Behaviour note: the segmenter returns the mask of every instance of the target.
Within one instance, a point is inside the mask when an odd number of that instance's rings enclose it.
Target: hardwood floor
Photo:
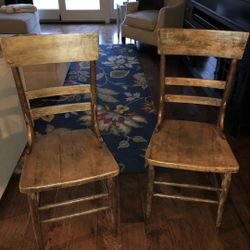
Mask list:
[[[236,138],[230,137],[232,148],[240,164],[240,172],[233,176],[231,187],[223,218],[221,230],[217,233],[215,228],[216,206],[178,201],[155,199],[153,206],[149,233],[145,233],[144,217],[147,181],[147,173],[122,174],[119,178],[120,190],[121,224],[121,232],[116,238],[109,232],[109,224],[104,214],[86,216],[75,219],[49,224],[43,227],[46,249],[65,249],[69,250],[84,249],[107,249],[142,250],[146,249],[155,250],[165,249],[170,250],[213,250],[217,249],[236,250],[246,250],[250,249],[250,155],[250,131],[241,131]],[[28,211],[28,206],[25,195],[21,194],[18,189],[19,176],[14,174],[0,203],[0,250],[14,249],[31,250],[36,248],[30,217]],[[101,25],[97,24],[91,25],[61,25],[43,24],[42,33],[69,33],[91,31],[100,31],[100,43],[118,43],[116,31],[116,25]],[[146,77],[157,105],[159,74],[159,58],[156,53],[156,48],[142,44],[137,44],[141,63],[144,69]],[[187,173],[181,176],[177,173],[161,172],[159,178],[182,178],[182,180],[191,181],[206,182],[207,178],[201,179],[200,175],[191,176]],[[172,72],[180,70],[185,74],[187,73],[183,65],[173,60],[173,68],[168,69]],[[45,195],[45,200],[61,197],[65,197],[67,193],[60,194],[56,193],[49,193]],[[210,113],[204,111],[203,115],[209,119]],[[177,110],[169,110],[172,115],[176,114]]]

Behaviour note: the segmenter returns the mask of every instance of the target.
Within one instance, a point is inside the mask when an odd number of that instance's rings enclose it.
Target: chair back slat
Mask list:
[[[72,94],[77,94],[90,93],[90,86],[89,84],[87,85],[78,85],[68,86],[52,87],[48,88],[38,89],[27,91],[26,92],[26,96],[29,100],[41,98],[54,96],[69,95],[69,93]]]
[[[215,106],[219,107],[221,104],[222,100],[219,98],[204,97],[198,96],[179,95],[178,95],[166,94],[165,97],[165,101],[168,102],[178,103],[195,104],[202,105]]]
[[[199,87],[203,87],[220,89],[224,89],[225,87],[226,81],[215,80],[199,79],[192,78],[176,77],[166,77],[165,80],[165,85],[180,86],[186,86]]]
[[[211,30],[175,29],[160,29],[158,36],[158,53],[166,55],[181,55],[204,56],[212,56],[226,58],[230,58],[241,59],[243,55],[244,50],[247,40],[249,34],[246,32],[241,32],[227,31],[219,32],[215,30]]]
[[[55,105],[47,107],[35,108],[31,109],[31,114],[33,119],[37,119],[42,117],[55,114],[59,114],[64,113],[71,112],[86,111],[91,109],[91,107],[90,103],[75,103],[71,104],[67,104]]]
[[[67,34],[45,35],[39,35],[23,36],[4,38],[1,41],[3,52],[7,62],[12,66],[16,66],[17,67],[21,66],[36,65],[54,63],[72,62],[79,61],[93,61],[98,59],[98,50],[99,46],[98,41],[98,33],[83,33],[81,34]]]
[[[17,89],[22,108],[25,115],[26,123],[28,127],[28,145],[31,146],[34,136],[34,120],[48,115],[66,113],[68,112],[91,111],[91,127],[101,141],[101,137],[97,122],[96,86],[96,61],[99,55],[99,38],[98,33],[82,33],[80,34],[58,34],[21,36],[2,38],[1,43],[3,54],[7,63],[11,66]],[[29,66],[55,63],[74,62],[78,61],[89,62],[90,66],[89,68],[90,84],[67,86],[62,86],[25,91],[25,85],[21,72],[23,66]],[[32,107],[31,100],[48,97],[81,94],[86,94],[90,94],[90,101],[86,102],[85,98],[81,98],[77,103],[64,103],[55,105],[53,102],[49,103],[44,107]]]
[[[193,104],[219,107],[217,122],[217,125],[222,132],[224,128],[224,120],[226,107],[230,93],[233,89],[234,79],[237,67],[237,61],[242,58],[249,35],[249,33],[244,32],[213,30],[181,29],[169,28],[158,29],[158,52],[161,56],[160,69],[160,102],[157,125],[157,129],[159,128],[165,117],[165,103],[170,102],[186,104]],[[193,56],[201,56],[221,58],[231,61],[226,80],[215,79],[217,80],[171,76],[166,76],[166,68],[168,64],[166,57],[170,55]],[[169,93],[170,86],[175,86],[175,88],[188,87],[203,87],[217,90],[216,99],[212,96],[199,96],[200,91],[191,96],[183,94],[173,94]],[[220,93],[221,98],[217,97]]]

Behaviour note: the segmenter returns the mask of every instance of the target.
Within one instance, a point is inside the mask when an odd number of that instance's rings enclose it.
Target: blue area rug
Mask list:
[[[119,164],[122,172],[131,172],[146,171],[146,166],[144,159],[144,155],[156,122],[156,111],[153,104],[148,86],[141,66],[138,60],[137,50],[134,45],[100,45],[100,57],[97,63],[98,120],[101,133],[105,142]],[[76,113],[68,113],[60,115],[43,117],[35,122],[35,127],[37,132],[42,134],[47,133],[56,128],[73,129],[78,129],[90,125],[90,114],[86,112],[78,112]],[[71,65],[65,81],[65,85],[89,83],[89,64],[81,62],[71,63]],[[43,105],[49,102],[60,103],[78,102],[82,98],[89,99],[88,95],[73,95],[60,98],[48,99],[44,99],[32,105]]]

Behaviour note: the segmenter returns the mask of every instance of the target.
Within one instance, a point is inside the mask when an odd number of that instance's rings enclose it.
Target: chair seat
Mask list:
[[[61,187],[67,187],[79,185],[92,181],[99,180],[104,178],[116,176],[119,172],[119,168],[116,162],[106,146],[105,143],[100,143],[93,132],[90,130],[73,130],[57,129],[52,132],[44,136],[38,137],[34,142],[32,149],[32,154],[26,156],[20,182],[20,191],[26,193],[46,190]]]
[[[127,25],[134,27],[152,31],[154,30],[157,23],[159,11],[155,10],[143,10],[145,11],[140,11],[128,14],[126,16],[124,23]]]
[[[159,132],[155,132],[150,142],[150,144],[146,153],[146,157],[149,163],[155,166],[187,170],[191,170],[205,172],[236,172],[239,170],[239,166],[226,140],[220,136],[215,125],[211,124],[188,121],[176,120],[165,120],[162,124]]]

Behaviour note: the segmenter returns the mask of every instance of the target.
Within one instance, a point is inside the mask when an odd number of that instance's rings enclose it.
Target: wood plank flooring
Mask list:
[[[149,233],[145,233],[144,217],[147,182],[147,173],[124,174],[119,176],[120,192],[121,220],[121,233],[116,237],[109,232],[109,224],[106,218],[105,214],[91,215],[46,225],[43,227],[46,249],[89,250],[98,250],[102,249],[113,250],[142,250],[146,249],[155,250],[189,250],[246,250],[250,249],[250,156],[250,131],[241,131],[237,137],[230,139],[233,150],[240,164],[240,172],[233,176],[229,198],[227,202],[220,232],[216,232],[215,227],[216,207],[212,205],[155,199],[152,212]],[[28,206],[25,195],[21,194],[18,189],[19,176],[14,174],[0,203],[0,250],[12,249],[31,250],[36,248],[30,217],[28,211]],[[116,25],[102,25],[96,24],[90,25],[71,24],[67,25],[45,24],[41,26],[44,33],[62,33],[92,31],[100,31],[100,43],[118,43],[116,31]],[[155,48],[142,44],[137,44],[141,63],[143,67],[155,101],[158,95],[159,69],[159,60]],[[199,175],[191,176],[187,173],[181,176],[177,173],[161,172],[159,178],[182,178],[182,180],[203,182]],[[185,73],[185,67],[174,62],[171,71],[180,70]],[[59,194],[47,194],[44,198],[48,200],[61,195]],[[174,116],[177,110],[171,110]],[[205,113],[206,117],[211,114]],[[62,196],[68,195],[64,192]]]

